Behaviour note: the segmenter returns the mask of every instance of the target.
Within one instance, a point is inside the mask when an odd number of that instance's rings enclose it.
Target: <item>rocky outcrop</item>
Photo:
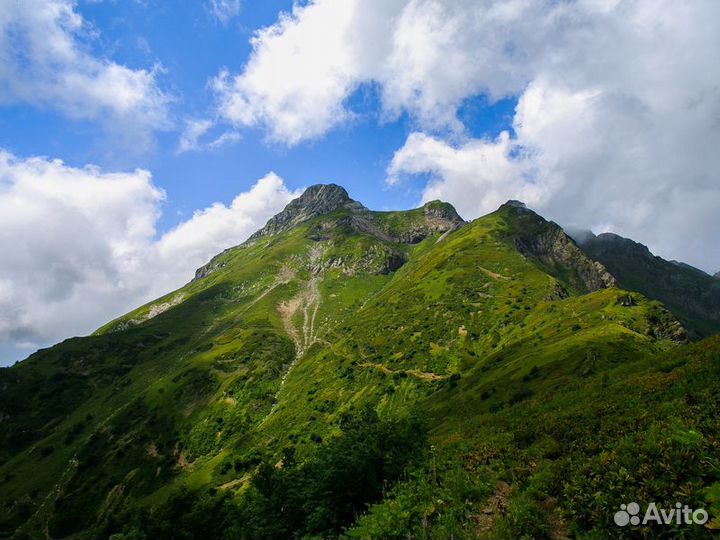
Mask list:
[[[432,235],[448,233],[465,224],[452,205],[439,201],[432,201],[415,210],[391,212],[372,212],[358,202],[351,199],[345,189],[335,184],[318,184],[310,187],[299,197],[290,202],[282,211],[270,219],[263,228],[254,233],[243,245],[251,245],[259,239],[281,233],[312,221],[307,235],[310,239],[317,242],[329,241],[338,236],[349,232],[368,235],[390,244],[417,244]],[[389,273],[404,265],[405,256],[402,250],[394,246],[386,246],[381,253],[368,253],[362,261],[336,260],[331,263],[347,273],[362,271],[372,273]],[[224,252],[196,271],[194,280],[202,279],[225,266]]]
[[[666,339],[680,343],[687,341],[689,336],[687,331],[678,320],[674,317],[672,313],[663,307],[657,306],[648,314],[648,328],[647,333],[650,337],[660,340]]]
[[[437,200],[426,203],[422,208],[425,218],[425,230],[432,234],[437,233],[444,233],[452,231],[464,225],[465,221],[460,217],[455,209],[451,204]]]
[[[331,255],[319,265],[322,271],[335,269],[340,270],[345,276],[353,276],[361,273],[373,275],[387,274],[395,271],[405,264],[406,260],[406,256],[402,252],[396,251],[387,246],[376,244],[371,246],[367,252],[359,256],[345,255]]]
[[[617,284],[615,279],[602,264],[589,258],[561,228],[553,223],[548,223],[547,230],[537,235],[523,236],[516,239],[516,246],[521,253],[532,255],[549,268],[565,268],[571,271],[569,276],[571,284],[580,289],[591,291],[616,286]]]
[[[220,256],[216,256],[209,262],[196,270],[195,275],[193,281],[201,279],[209,275],[219,269],[225,266],[225,263],[220,260]]]
[[[545,267],[550,273],[579,291],[591,291],[616,286],[616,280],[602,264],[589,258],[564,231],[560,226],[543,218],[518,201],[509,201],[499,209],[509,217],[511,230],[517,249],[527,257],[533,258]]]
[[[264,227],[249,237],[249,242],[265,236],[288,230],[317,216],[341,210],[349,210],[357,212],[368,211],[362,204],[351,199],[345,189],[335,184],[319,184],[312,186],[305,190],[301,196],[293,200],[278,214],[272,217]]]

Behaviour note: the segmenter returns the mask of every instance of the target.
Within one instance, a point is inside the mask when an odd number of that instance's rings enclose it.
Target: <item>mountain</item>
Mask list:
[[[629,239],[610,233],[595,235],[589,231],[572,232],[577,242],[590,257],[602,263],[617,280],[620,286],[628,290],[639,292],[648,297],[661,301],[677,316],[693,335],[702,337],[720,332],[720,282],[704,272],[689,265],[675,261],[667,261],[652,254],[646,246]]]
[[[69,339],[0,372],[0,538],[317,538],[511,538],[617,537],[613,515],[624,501],[682,501],[708,510],[716,527],[720,493],[717,477],[720,337],[689,343],[683,325],[661,303],[617,286],[621,279],[582,249],[560,228],[515,201],[467,224],[449,204],[435,201],[410,211],[375,212],[354,201],[338,185],[313,186],[245,242],[214,257],[187,285],[105,325],[91,336]],[[644,532],[709,539],[713,531],[699,525],[674,525]]]

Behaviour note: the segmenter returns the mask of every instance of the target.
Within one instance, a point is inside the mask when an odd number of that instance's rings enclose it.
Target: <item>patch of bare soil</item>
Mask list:
[[[478,535],[481,537],[486,537],[494,530],[496,521],[498,517],[505,515],[511,490],[511,486],[503,481],[497,481],[495,493],[487,500],[476,519]]]

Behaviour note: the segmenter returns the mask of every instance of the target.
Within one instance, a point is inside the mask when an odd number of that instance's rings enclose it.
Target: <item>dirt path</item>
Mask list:
[[[480,270],[490,277],[496,280],[509,280],[512,278],[491,271],[483,267],[478,266],[479,271]]]
[[[480,513],[476,518],[477,524],[477,529],[479,536],[483,537],[488,534],[494,529],[497,518],[506,514],[509,499],[512,490],[509,484],[501,480],[497,482],[495,493],[487,500]]]
[[[421,371],[416,369],[398,370],[393,370],[381,364],[367,362],[359,364],[359,366],[377,369],[388,375],[392,375],[403,372],[410,376],[412,376],[419,379],[431,381],[438,381],[447,379],[448,375],[439,375],[434,373]]]

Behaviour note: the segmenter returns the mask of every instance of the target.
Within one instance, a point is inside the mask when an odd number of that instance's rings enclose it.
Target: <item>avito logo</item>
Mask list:
[[[614,521],[617,525],[622,527],[632,525],[630,526],[653,524],[694,524],[703,525],[708,521],[709,517],[707,512],[704,508],[693,509],[688,506],[681,503],[676,503],[674,508],[668,510],[657,506],[654,502],[649,503],[644,513],[641,518],[641,508],[639,504],[635,502],[620,505],[620,510],[614,514]]]

